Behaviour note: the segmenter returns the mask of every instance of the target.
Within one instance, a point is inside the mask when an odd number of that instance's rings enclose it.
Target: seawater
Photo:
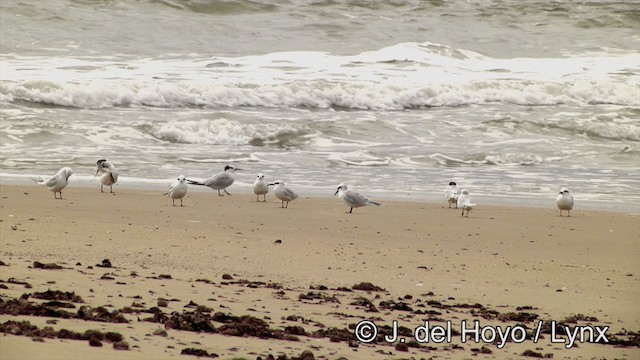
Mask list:
[[[552,206],[559,187],[569,187],[580,206],[640,212],[640,51],[640,11],[634,1],[266,1],[142,1],[134,2],[53,0],[44,2],[3,1],[0,5],[0,179],[4,182],[28,182],[29,176],[54,174],[62,165],[74,167],[76,184],[93,184],[94,163],[102,157],[111,160],[122,173],[121,186],[165,188],[179,174],[199,179],[213,175],[229,163],[241,167],[235,191],[247,193],[255,175],[262,171],[269,180],[281,179],[302,194],[331,195],[340,181],[375,197],[440,201],[445,185],[452,180],[469,189],[475,202]]]

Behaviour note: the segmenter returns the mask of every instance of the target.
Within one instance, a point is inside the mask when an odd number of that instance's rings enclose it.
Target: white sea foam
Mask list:
[[[7,102],[18,100],[79,108],[100,108],[136,105],[158,107],[221,106],[298,107],[327,108],[332,106],[353,109],[396,110],[410,108],[452,106],[491,103],[530,105],[576,104],[612,104],[640,106],[640,75],[636,66],[640,61],[640,54],[612,55],[598,55],[564,58],[530,59],[523,58],[503,59],[489,58],[473,52],[429,43],[404,43],[379,50],[352,56],[337,56],[319,52],[289,52],[234,58],[163,60],[130,60],[128,64],[104,60],[24,57],[3,59],[3,71],[0,75],[0,101]],[[227,68],[207,67],[213,60],[233,65],[233,72]]]
[[[382,196],[420,198],[440,189],[444,181],[457,180],[486,202],[508,194],[509,200],[524,196],[546,207],[546,194],[556,192],[558,180],[570,181],[580,194],[582,209],[589,199],[601,200],[605,207],[637,207],[638,149],[637,131],[640,79],[636,9],[634,0],[592,2],[517,0],[379,1],[240,1],[162,1],[106,2],[53,0],[36,2],[2,2],[0,72],[0,182],[6,172],[48,174],[67,163],[80,173],[70,188],[85,180],[95,187],[91,165],[104,154],[121,164],[123,187],[168,174],[208,177],[230,161],[248,171],[238,173],[237,191],[249,190],[256,172],[280,176],[309,195],[309,189],[326,196],[326,179],[340,177]],[[439,153],[450,158],[439,162],[428,156]],[[160,192],[171,182],[163,182]]]
[[[258,145],[267,144],[289,145],[304,141],[310,131],[307,126],[282,123],[278,124],[260,123],[248,124],[221,118],[216,119],[184,120],[172,120],[162,123],[153,123],[144,125],[148,132],[156,138],[165,141],[177,143],[202,144],[214,144],[237,145],[254,144]]]
[[[358,151],[347,152],[343,152],[333,153],[329,155],[327,159],[330,161],[341,163],[349,165],[362,166],[386,166],[390,164],[391,159],[388,157],[377,156],[369,151],[363,150],[356,150]]]
[[[254,155],[250,154],[249,156],[228,157],[222,158],[203,158],[199,159],[185,157],[178,159],[183,162],[202,163],[226,164],[232,163],[253,162],[257,162],[258,160]]]
[[[249,142],[253,137],[255,130],[226,119],[219,119],[211,120],[203,119],[198,121],[183,121],[175,120],[160,124],[149,125],[149,132],[155,137],[165,141],[181,143],[206,144],[244,144]]]
[[[546,118],[529,118],[525,122],[544,127],[560,129],[572,134],[579,134],[610,139],[618,139],[625,140],[640,141],[640,122],[638,122],[637,116],[623,114],[615,112],[586,117],[577,114],[565,113],[559,113],[554,116]]]
[[[517,165],[526,166],[540,164],[543,160],[543,158],[534,154],[520,153],[481,153],[469,154],[462,158],[450,156],[439,153],[433,154],[428,156],[441,165],[451,166],[470,165]]]
[[[133,105],[159,107],[188,107],[192,106],[233,107],[250,106],[282,108],[297,107],[323,108],[336,107],[348,109],[381,110],[396,110],[427,107],[453,107],[476,104],[495,103],[522,105],[551,105],[566,104],[579,105],[612,104],[631,106],[640,106],[640,86],[608,81],[603,81],[595,84],[580,80],[561,83],[547,83],[513,79],[509,80],[480,80],[460,85],[427,83],[421,86],[404,86],[381,84],[364,85],[341,82],[331,82],[323,81],[238,87],[225,85],[135,83],[111,81],[76,84],[57,82],[27,81],[16,83],[2,83],[0,87],[1,101],[6,103],[21,100],[36,103],[79,108],[95,108],[120,107]]]

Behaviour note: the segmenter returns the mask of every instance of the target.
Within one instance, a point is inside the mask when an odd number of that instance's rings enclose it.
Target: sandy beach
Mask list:
[[[257,202],[254,195],[242,194],[220,197],[214,192],[190,192],[184,200],[184,207],[174,206],[160,192],[118,189],[116,194],[101,193],[95,188],[70,187],[64,191],[64,200],[54,200],[53,194],[38,186],[1,185],[0,190],[0,286],[1,359],[191,359],[196,349],[224,359],[291,358],[342,359],[465,359],[473,356],[502,359],[526,357],[640,359],[639,331],[640,327],[640,218],[632,214],[575,209],[570,217],[560,217],[551,199],[549,208],[519,208],[481,205],[466,218],[444,204],[384,201],[384,206],[349,210],[338,198],[298,198],[286,209],[269,193],[266,203]],[[526,339],[508,341],[474,341],[471,332],[464,343],[460,333],[463,319],[469,328],[475,319],[488,337],[497,329],[525,330]],[[441,343],[416,341],[414,329],[427,322],[433,327],[450,325],[451,338]],[[378,328],[378,337],[370,343],[356,340],[356,323],[370,319]],[[567,350],[566,328],[596,342],[578,340]],[[397,319],[400,333],[393,344],[384,340]]]

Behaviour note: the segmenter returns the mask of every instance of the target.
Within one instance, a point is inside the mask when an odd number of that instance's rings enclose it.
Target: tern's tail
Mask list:
[[[382,204],[376,202],[370,201],[369,200],[368,205],[382,206]]]
[[[37,183],[41,185],[44,185],[44,181],[41,177],[35,178],[36,177],[31,177],[32,180]]]
[[[187,179],[186,180],[188,184],[204,186],[204,183],[202,182],[195,181]]]

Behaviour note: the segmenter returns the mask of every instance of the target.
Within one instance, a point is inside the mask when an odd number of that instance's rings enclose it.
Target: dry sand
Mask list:
[[[299,198],[286,209],[269,193],[266,203],[257,203],[254,196],[239,194],[221,197],[214,192],[190,192],[183,207],[171,207],[171,201],[156,192],[118,189],[117,194],[101,194],[97,189],[70,187],[64,191],[65,200],[54,200],[53,194],[40,187],[0,185],[0,260],[7,266],[0,266],[0,323],[5,334],[0,335],[0,359],[194,359],[180,353],[187,348],[197,348],[225,359],[265,359],[268,355],[298,357],[305,349],[323,359],[470,358],[484,346],[486,358],[520,358],[526,350],[556,358],[640,358],[637,335],[640,328],[640,217],[622,213],[574,210],[571,217],[559,217],[552,200],[546,209],[481,206],[467,218],[444,204],[385,201],[384,206],[355,209],[353,214],[336,198]],[[379,341],[371,344],[355,342],[353,326],[363,319],[372,319],[381,328],[394,320],[411,330],[429,320],[431,325],[453,324],[452,342],[415,344],[411,333],[402,336],[411,347]],[[533,337],[540,319],[545,329],[539,341],[509,342],[501,349],[494,343],[460,341],[461,320],[480,320],[480,326],[522,326]],[[567,350],[562,343],[551,343],[550,320],[562,321],[578,314],[583,332],[608,326],[607,339],[619,345],[582,342]],[[102,339],[100,347],[90,346],[87,338],[99,339],[103,335],[86,333],[83,340],[58,339],[71,336],[61,328],[84,334],[87,330],[120,333],[130,350],[115,350],[110,340]],[[354,285],[366,282],[385,290],[353,290]],[[68,292],[80,297],[82,302],[60,301],[52,304],[51,299],[65,300]],[[39,328],[34,331],[7,321],[27,321]],[[62,269],[38,269],[35,262],[60,265]],[[98,267],[107,258],[113,267]]]

